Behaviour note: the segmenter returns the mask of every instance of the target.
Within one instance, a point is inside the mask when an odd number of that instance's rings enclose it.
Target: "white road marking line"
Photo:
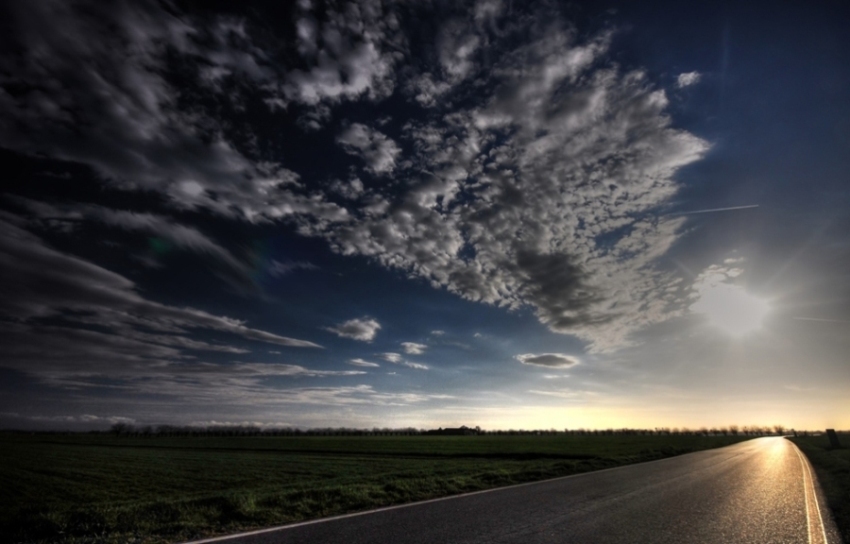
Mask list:
[[[828,538],[825,529],[825,525],[823,520],[815,486],[815,482],[810,462],[805,458],[804,458],[806,469],[809,475],[809,479],[813,498],[814,499],[815,509],[818,515],[818,519],[824,544],[828,544]]]
[[[804,494],[806,505],[807,524],[809,544],[814,544],[813,535],[811,529],[812,522],[809,512],[810,508],[814,508],[817,513],[817,522],[820,528],[819,535],[823,544],[829,544],[822,517],[816,491],[814,487],[814,481],[808,461],[795,444],[789,441],[792,445],[801,463],[803,478]],[[811,504],[812,500],[814,504]]]
[[[808,488],[806,484],[806,473],[803,461],[798,450],[797,450],[795,446],[794,450],[800,460],[801,466],[801,471],[803,490],[806,515],[807,538],[809,544],[812,544],[812,537],[810,512],[810,507],[808,495]]]

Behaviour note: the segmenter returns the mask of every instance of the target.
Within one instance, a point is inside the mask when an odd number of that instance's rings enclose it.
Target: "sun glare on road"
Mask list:
[[[717,276],[706,278],[696,286],[699,297],[690,307],[692,311],[705,315],[711,325],[733,336],[743,336],[751,333],[759,329],[770,308],[766,301],[747,292],[743,287],[719,281]]]

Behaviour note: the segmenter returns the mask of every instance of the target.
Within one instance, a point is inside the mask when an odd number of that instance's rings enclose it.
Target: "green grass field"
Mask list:
[[[828,439],[825,435],[793,438],[792,441],[798,445],[809,459],[815,470],[844,541],[850,543],[850,434],[844,433],[838,436],[843,447],[839,449],[830,448]]]
[[[574,435],[516,436],[237,437],[136,438],[93,434],[65,435],[1,433],[0,437],[0,533],[5,542],[170,542],[290,522],[606,468],[731,444],[745,438],[728,436],[578,436]]]

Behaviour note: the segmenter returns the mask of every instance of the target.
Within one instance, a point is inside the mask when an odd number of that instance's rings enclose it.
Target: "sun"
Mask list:
[[[699,298],[689,307],[693,312],[705,315],[711,325],[730,335],[739,337],[747,335],[759,330],[770,309],[768,302],[747,292],[742,286],[717,281],[706,281],[696,287]]]

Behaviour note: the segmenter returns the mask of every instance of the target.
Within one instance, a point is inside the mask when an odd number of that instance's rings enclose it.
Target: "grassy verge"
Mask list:
[[[791,439],[806,455],[815,469],[819,481],[832,511],[839,531],[845,542],[850,542],[850,434],[839,434],[839,439],[843,447],[839,449],[830,448],[828,439],[825,435],[821,436],[796,437]]]
[[[486,436],[336,437],[130,438],[105,435],[8,435],[0,436],[0,534],[6,542],[63,543],[171,542],[343,513],[606,468],[731,444],[743,437],[699,436]]]

